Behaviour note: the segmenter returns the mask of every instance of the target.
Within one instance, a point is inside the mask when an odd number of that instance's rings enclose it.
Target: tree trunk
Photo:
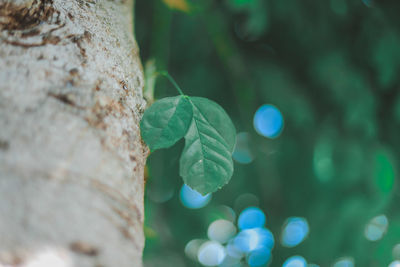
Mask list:
[[[147,150],[140,137],[139,124],[145,105],[142,95],[143,77],[137,46],[133,37],[132,0],[0,0],[0,266],[41,266],[50,267],[73,266],[81,267],[132,266],[141,266],[141,257],[144,244],[143,219],[144,168]]]

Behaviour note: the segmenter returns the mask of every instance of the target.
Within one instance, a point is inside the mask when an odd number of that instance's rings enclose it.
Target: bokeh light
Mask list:
[[[172,186],[163,184],[160,186],[161,185],[157,185],[151,184],[147,190],[147,195],[153,202],[158,203],[163,203],[169,200],[173,197],[174,193],[174,189]]]
[[[208,241],[201,245],[199,249],[198,254],[198,261],[202,264],[206,266],[215,266],[221,264],[226,256],[225,249],[221,244],[215,241]]]
[[[245,255],[243,251],[242,251],[236,246],[235,241],[236,238],[234,238],[230,240],[226,246],[226,251],[229,256],[238,259],[240,259]]]
[[[392,255],[395,260],[400,260],[400,243],[398,244],[397,244],[393,247],[392,251]]]
[[[274,246],[274,238],[272,233],[268,229],[262,228],[253,228],[251,229],[246,229],[242,231],[235,237],[234,242],[235,247],[240,251],[246,253],[257,250],[267,248],[265,249],[271,250]]]
[[[213,240],[223,244],[227,242],[234,236],[236,232],[236,228],[234,224],[231,222],[227,220],[220,219],[213,222],[209,225],[207,234],[210,240]]]
[[[271,257],[271,251],[267,248],[263,247],[265,248],[258,249],[253,251],[249,253],[246,260],[249,266],[254,267],[259,266],[263,266],[270,261]]]
[[[241,252],[245,252],[246,253],[256,249],[259,240],[258,237],[257,232],[253,229],[242,230],[235,238],[235,242],[234,240],[235,247],[239,249]]]
[[[366,167],[365,147],[355,140],[348,138],[348,139],[341,137],[339,132],[335,129],[327,127],[321,134],[314,148],[313,161],[313,169],[316,176],[322,183],[332,182],[336,182],[346,186],[354,184],[364,177],[365,165]]]
[[[283,117],[280,111],[274,105],[265,104],[260,107],[255,113],[253,123],[254,123],[254,127],[257,133],[265,137],[271,138],[275,138],[279,136],[282,131],[284,124]]]
[[[281,244],[286,247],[292,247],[296,246],[302,242],[307,236],[309,232],[309,226],[307,221],[305,218],[297,217],[290,217],[292,218],[288,218],[284,225],[281,237]]]
[[[354,267],[354,259],[350,257],[345,257],[338,259],[333,265],[333,267]]]
[[[196,261],[199,249],[201,246],[203,244],[207,241],[203,239],[193,239],[186,244],[184,251],[187,257],[191,259]]]
[[[390,154],[386,150],[382,149],[378,149],[375,154],[374,175],[374,179],[376,187],[383,193],[388,193],[392,191],[394,185],[395,177],[395,170],[393,166]]]
[[[237,134],[236,144],[235,149],[233,155],[233,159],[239,163],[244,164],[248,164],[252,162],[253,160],[253,156],[250,150],[249,144],[250,138],[250,134],[245,132],[242,132]]]
[[[249,207],[242,211],[239,217],[238,221],[238,225],[239,229],[247,229],[260,227],[264,226],[266,220],[265,215],[262,210],[256,207]]]
[[[184,184],[181,189],[180,194],[180,199],[182,204],[186,207],[192,209],[197,209],[201,208],[205,206],[210,202],[212,194],[208,194],[204,196],[202,195],[185,184]]]
[[[303,257],[299,256],[293,256],[289,258],[283,263],[282,267],[305,267],[307,266],[307,262],[306,261]]]
[[[316,145],[314,149],[313,164],[314,172],[317,178],[322,182],[327,182],[333,179],[334,174],[333,151],[333,143],[329,138],[325,137],[319,140]]]
[[[224,205],[219,205],[217,206],[209,207],[207,214],[208,215],[209,221],[214,221],[220,219],[228,220],[229,221],[233,223],[237,222],[236,221],[236,217],[237,217],[235,212],[231,207]]]
[[[370,222],[366,225],[364,233],[366,238],[371,241],[377,241],[381,239],[383,237],[387,230],[388,226],[388,220],[386,216],[384,215],[379,215],[370,220]]]
[[[230,255],[226,255],[223,261],[219,266],[220,267],[241,267],[243,266],[241,262],[240,258],[231,257]]]
[[[400,267],[400,261],[396,260],[396,261],[391,262],[388,267]]]

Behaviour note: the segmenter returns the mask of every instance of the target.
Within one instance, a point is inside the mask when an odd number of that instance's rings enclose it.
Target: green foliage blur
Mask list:
[[[289,256],[299,255],[321,266],[331,266],[336,259],[344,256],[353,257],[357,266],[388,266],[393,260],[392,247],[400,242],[400,198],[399,177],[400,127],[400,1],[396,0],[212,0],[137,0],[135,10],[135,30],[143,64],[153,59],[158,70],[168,70],[187,95],[206,97],[219,103],[231,117],[238,132],[248,132],[253,161],[248,164],[235,163],[235,171],[230,183],[213,195],[210,204],[198,210],[187,209],[180,203],[179,196],[182,180],[179,176],[179,157],[184,145],[183,140],[172,148],[153,152],[149,158],[145,200],[146,216],[145,223],[146,245],[144,256],[145,266],[202,266],[184,255],[184,246],[193,238],[207,238],[207,226],[216,219],[226,217],[226,206],[231,207],[238,215],[242,208],[238,196],[253,196],[250,204],[259,206],[267,215],[267,226],[273,233],[276,240],[271,266],[280,266]],[[279,137],[271,139],[261,136],[253,129],[253,115],[262,104],[272,104],[282,112],[285,126]],[[294,248],[284,248],[279,241],[283,223],[290,216],[304,217],[309,221],[310,233],[306,240]],[[364,237],[365,225],[374,217],[384,213],[390,222],[387,232],[380,241],[373,242]],[[154,91],[155,99],[178,94],[166,79],[158,79]]]

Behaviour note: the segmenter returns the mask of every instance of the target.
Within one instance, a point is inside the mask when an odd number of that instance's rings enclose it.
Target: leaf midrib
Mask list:
[[[193,106],[198,110],[201,115],[210,126],[215,129],[215,130],[222,139],[223,141],[224,139],[225,144],[222,145],[225,145],[226,143],[226,147],[228,151],[230,151],[229,146],[229,145],[226,141],[222,134],[218,131],[218,129],[214,127],[200,109],[191,101],[190,101]],[[197,125],[196,126],[197,128]]]
[[[202,157],[203,158],[199,159],[203,161],[202,165],[203,169],[203,173],[206,173],[205,167],[205,163],[203,162],[207,161],[205,160],[213,162],[218,165],[220,165],[220,164],[213,160],[208,158],[206,158],[206,156],[208,153],[204,150],[203,139],[198,126],[197,123],[195,111],[193,109],[193,118],[196,129],[197,134],[199,138],[200,142],[201,149],[202,153]],[[208,120],[196,105],[191,101],[190,102],[192,105],[199,113],[204,119],[208,124],[210,127],[214,128],[217,133],[226,144],[226,142],[225,140],[216,128],[212,126],[210,122]],[[225,144],[222,143],[222,145],[229,151],[227,148],[227,146],[225,147]],[[194,163],[187,169],[189,170],[195,163]],[[220,143],[216,138],[213,138]],[[227,172],[224,167],[225,172]]]

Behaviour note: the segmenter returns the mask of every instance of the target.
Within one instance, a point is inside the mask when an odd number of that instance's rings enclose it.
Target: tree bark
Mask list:
[[[139,124],[145,105],[142,94],[143,76],[136,43],[133,36],[132,0],[0,0],[0,266],[76,266],[80,267],[141,266],[141,257],[144,244],[143,221],[144,168],[147,150],[140,137]]]

